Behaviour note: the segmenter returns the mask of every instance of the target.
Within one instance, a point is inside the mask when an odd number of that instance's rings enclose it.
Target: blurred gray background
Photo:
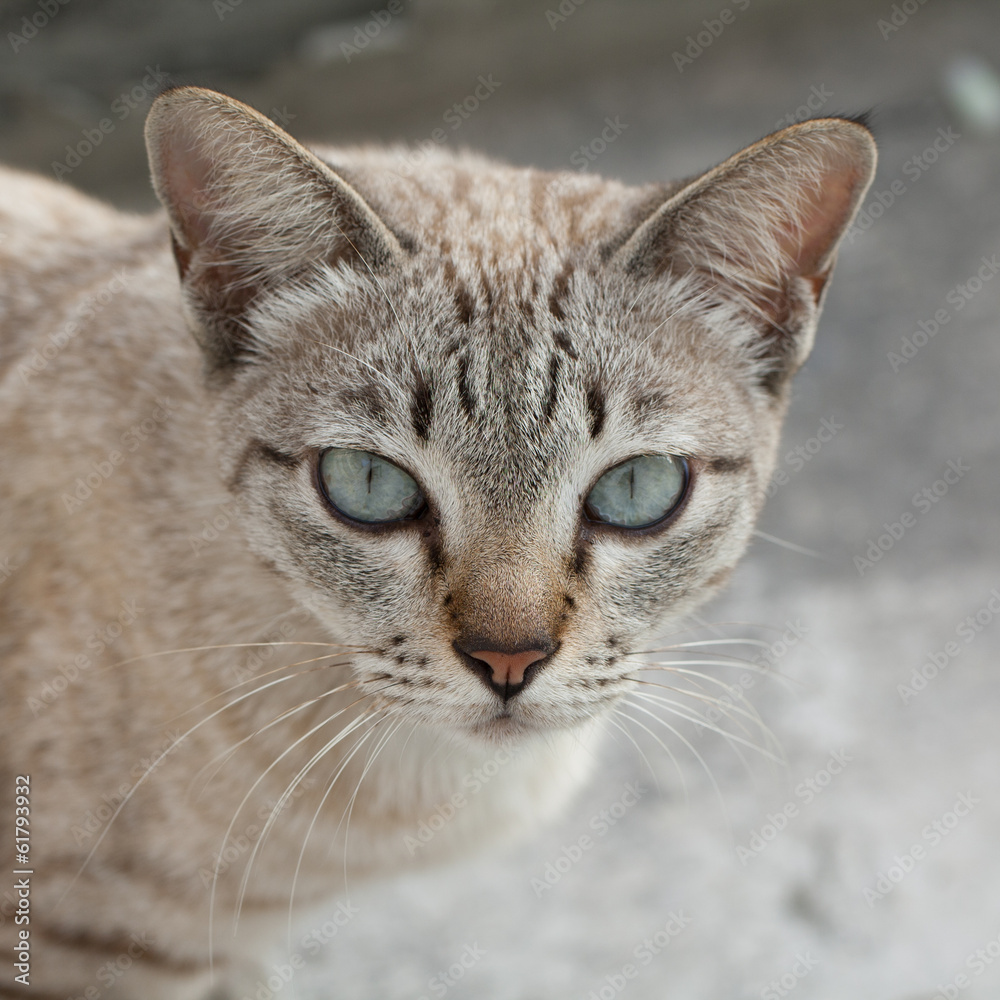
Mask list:
[[[1000,996],[1000,622],[1000,443],[1000,257],[1000,6],[995,1],[793,2],[789,0],[472,2],[403,0],[389,17],[386,2],[184,0],[168,3],[83,2],[7,2],[0,5],[0,159],[48,174],[131,209],[152,209],[141,138],[143,117],[154,94],[171,83],[208,84],[252,104],[302,139],[424,142],[485,75],[500,85],[447,139],[522,164],[595,171],[637,182],[695,174],[776,127],[809,115],[872,110],[882,160],[862,221],[844,244],[814,354],[798,379],[779,469],[757,539],[728,591],[682,639],[750,637],[762,645],[720,647],[769,667],[745,692],[785,748],[786,769],[681,720],[675,736],[633,711],[675,754],[679,767],[643,729],[607,742],[595,779],[563,820],[506,853],[352,892],[358,913],[280,996],[372,1000],[441,996],[498,1000],[541,998],[799,998],[899,1000]],[[646,791],[550,889],[532,887],[631,781]],[[621,973],[643,942],[669,926],[678,932],[630,979]],[[704,669],[732,684],[750,674],[722,663]],[[621,127],[603,150],[598,141],[609,117]]]

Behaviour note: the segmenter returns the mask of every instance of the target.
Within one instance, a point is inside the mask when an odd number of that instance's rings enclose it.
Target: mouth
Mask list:
[[[538,734],[546,728],[531,724],[520,718],[516,718],[508,706],[503,706],[490,715],[469,724],[466,728],[469,734],[479,739],[494,743],[508,743],[515,739]]]

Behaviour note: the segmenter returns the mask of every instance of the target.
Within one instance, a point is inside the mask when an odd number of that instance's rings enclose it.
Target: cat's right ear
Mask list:
[[[300,277],[319,266],[344,262],[369,273],[384,270],[403,253],[398,240],[354,189],[319,159],[254,109],[216,92],[194,87],[182,87],[165,92],[153,103],[146,124],[146,140],[154,188],[169,217],[176,260],[200,341],[213,362],[219,367],[260,353],[244,318],[255,300],[272,288]]]

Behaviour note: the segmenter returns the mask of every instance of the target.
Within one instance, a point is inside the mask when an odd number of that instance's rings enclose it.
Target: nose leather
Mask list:
[[[489,650],[476,650],[468,652],[470,656],[485,663],[491,668],[493,684],[500,687],[509,686],[518,686],[522,684],[527,667],[548,655],[545,650],[530,649],[512,654]]]
[[[533,679],[559,645],[546,637],[540,636],[518,643],[500,644],[481,635],[460,638],[454,642],[454,648],[467,667],[474,673],[492,690],[506,701],[520,693]]]

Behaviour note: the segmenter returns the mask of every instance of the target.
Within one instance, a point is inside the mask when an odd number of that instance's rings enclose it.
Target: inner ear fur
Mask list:
[[[146,124],[146,140],[154,188],[168,215],[179,273],[195,316],[203,346],[216,361],[224,362],[252,352],[244,320],[248,307],[259,295],[320,265],[334,266],[341,262],[373,273],[391,266],[402,252],[395,236],[355,189],[327,165],[253,108],[202,87],[182,87],[164,93],[152,105]]]
[[[762,354],[770,358],[775,377],[794,371],[808,355],[824,291],[834,266],[837,248],[874,176],[877,150],[868,127],[851,119],[829,118],[802,122],[768,136],[740,152],[670,196],[634,232],[616,254],[616,262],[630,274],[644,278],[695,273],[715,286],[721,294],[742,304],[760,330]]]

